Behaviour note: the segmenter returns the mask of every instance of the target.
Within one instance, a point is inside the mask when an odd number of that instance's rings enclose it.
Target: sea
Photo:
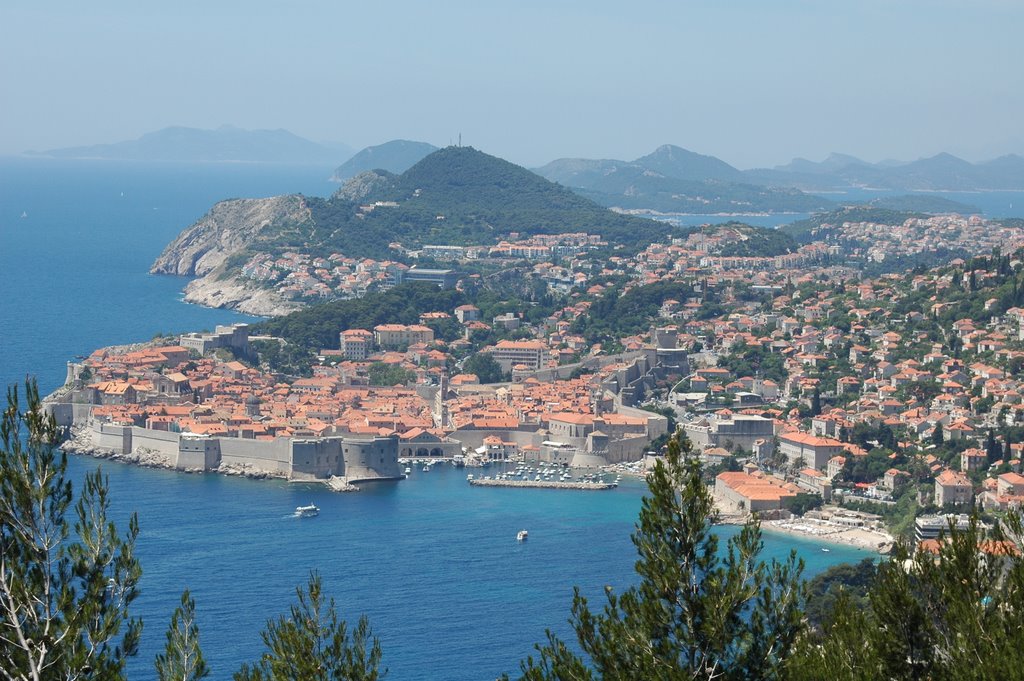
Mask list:
[[[185,587],[195,597],[201,642],[214,679],[229,679],[243,662],[256,660],[263,648],[260,634],[269,619],[285,613],[312,572],[318,572],[341,617],[353,624],[364,613],[381,642],[390,679],[473,681],[514,673],[549,629],[571,641],[568,621],[574,585],[598,607],[607,585],[619,591],[634,583],[636,553],[630,539],[646,488],[642,481],[626,478],[617,489],[602,492],[471,487],[463,470],[444,465],[426,471],[416,466],[407,481],[363,485],[359,493],[335,494],[317,485],[175,473],[72,456],[68,467],[75,482],[99,466],[110,482],[113,518],[122,529],[136,512],[141,529],[136,549],[143,567],[141,593],[131,610],[145,625],[139,654],[129,662],[130,679],[154,678],[153,659],[163,648],[168,621]],[[298,192],[324,196],[337,188],[326,180],[333,168],[271,165],[142,163],[0,158],[0,381],[8,386],[36,376],[43,394],[62,385],[67,363],[102,346],[149,340],[156,334],[207,329],[252,317],[183,303],[184,278],[149,275],[148,268],[164,246],[220,199]],[[781,559],[796,550],[809,577],[835,564],[871,556],[865,551],[765,532],[763,556]],[[317,518],[294,518],[294,507],[313,503],[322,509]],[[717,531],[724,543],[737,529],[724,526]],[[520,528],[530,531],[526,543],[514,540]]]

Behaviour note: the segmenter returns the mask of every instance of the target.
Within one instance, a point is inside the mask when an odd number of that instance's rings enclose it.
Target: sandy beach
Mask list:
[[[805,538],[851,546],[880,553],[887,553],[891,548],[895,540],[890,534],[884,531],[862,527],[854,527],[826,520],[802,517],[794,517],[784,520],[762,520],[761,524],[762,530],[789,534]],[[750,515],[719,494],[713,494],[720,524],[744,524]]]
[[[850,527],[827,521],[807,518],[792,518],[787,520],[777,520],[763,521],[761,525],[763,530],[790,534],[806,538],[846,545],[886,554],[894,544],[894,538],[887,532],[859,527]]]

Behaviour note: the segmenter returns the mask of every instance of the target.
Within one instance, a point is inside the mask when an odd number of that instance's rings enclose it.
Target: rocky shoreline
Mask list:
[[[283,225],[303,223],[309,219],[310,213],[303,197],[296,194],[259,199],[233,199],[220,202],[195,223],[181,232],[161,253],[150,268],[151,274],[161,274],[198,277],[185,287],[185,301],[213,308],[231,309],[258,316],[279,316],[301,308],[302,304],[284,299],[273,291],[256,287],[238,279],[229,268],[232,258],[252,248],[258,248]]]
[[[233,277],[221,279],[212,273],[189,282],[184,291],[184,298],[186,302],[212,308],[229,309],[246,314],[264,317],[282,316],[303,308],[303,304],[285,299],[272,290],[252,287]]]

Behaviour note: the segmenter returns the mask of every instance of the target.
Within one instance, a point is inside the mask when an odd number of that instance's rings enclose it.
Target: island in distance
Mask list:
[[[68,159],[181,162],[230,162],[333,165],[350,156],[354,149],[342,143],[318,143],[298,136],[284,129],[270,130],[247,130],[227,125],[211,130],[176,126],[145,134],[137,139],[113,143],[55,149],[42,152],[29,152],[29,155]]]

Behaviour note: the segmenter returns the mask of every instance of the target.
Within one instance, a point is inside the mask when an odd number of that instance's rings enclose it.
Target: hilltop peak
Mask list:
[[[917,163],[938,163],[954,165],[970,166],[970,163],[962,159],[947,152],[941,152],[930,157],[920,159]]]
[[[361,173],[372,170],[384,170],[390,173],[399,174],[404,172],[427,155],[437,150],[435,146],[428,143],[401,139],[396,139],[377,145],[367,147],[359,151],[334,171],[331,181],[342,182]]]
[[[651,153],[635,160],[633,164],[667,177],[685,180],[739,180],[742,176],[741,171],[716,157],[704,155],[670,144],[665,144],[660,146]]]
[[[847,154],[836,152],[830,152],[822,162],[816,162],[800,157],[794,158],[789,164],[775,167],[776,171],[817,174],[829,173],[839,171],[849,167],[870,167],[871,164],[857,157]]]

